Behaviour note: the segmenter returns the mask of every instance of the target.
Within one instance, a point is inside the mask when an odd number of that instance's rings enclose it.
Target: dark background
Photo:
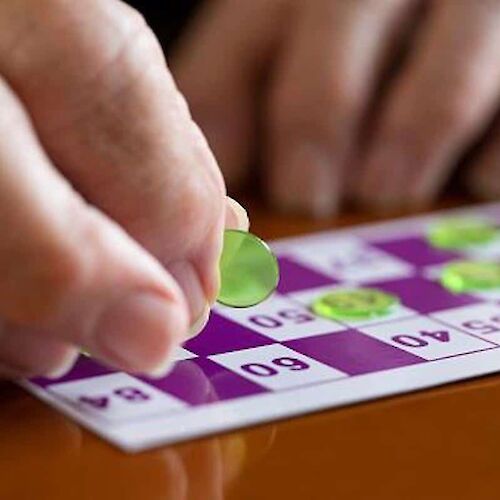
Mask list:
[[[182,30],[186,23],[196,10],[198,6],[201,2],[196,0],[151,0],[147,1],[135,0],[126,0],[127,3],[142,13],[151,27],[159,38],[165,51],[167,51]]]

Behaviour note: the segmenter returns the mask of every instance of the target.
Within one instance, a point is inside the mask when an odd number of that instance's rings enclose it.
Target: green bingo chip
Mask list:
[[[495,288],[500,288],[500,263],[488,261],[459,261],[448,264],[443,270],[441,276],[441,282],[443,286],[453,292],[458,293],[470,291],[476,291],[487,290]]]
[[[393,295],[376,289],[366,288],[360,288],[358,289],[339,290],[327,293],[315,301],[312,306],[312,311],[320,316],[332,319],[360,320],[383,316],[389,314],[395,306],[399,304],[399,298]]]
[[[238,230],[225,230],[223,248],[220,264],[221,287],[217,301],[224,305],[238,308],[249,307],[260,303],[272,294],[276,288],[279,280],[279,269],[277,260],[267,244],[256,236],[250,233]]]
[[[459,249],[487,243],[498,237],[499,232],[495,226],[485,220],[469,218],[451,219],[445,220],[434,225],[430,230],[428,236],[429,242],[435,247],[447,249]]]

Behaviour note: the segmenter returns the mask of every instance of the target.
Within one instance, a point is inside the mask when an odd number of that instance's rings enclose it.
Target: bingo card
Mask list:
[[[156,380],[112,370],[83,355],[68,374],[57,380],[39,378],[19,382],[29,391],[124,450],[135,451],[259,423],[424,388],[494,372],[500,368],[500,289],[455,294],[441,285],[439,278],[442,267],[459,259],[500,259],[500,237],[456,250],[437,248],[429,243],[427,236],[431,223],[451,217],[479,217],[496,227],[500,222],[500,204],[490,204],[426,216],[281,240],[271,245],[280,261],[281,278],[277,292],[264,303],[245,309],[232,309],[216,304],[206,330],[177,350],[175,367],[166,378]],[[388,315],[370,319],[334,320],[316,316],[310,306],[323,293],[346,288],[371,287],[398,297],[400,302]]]

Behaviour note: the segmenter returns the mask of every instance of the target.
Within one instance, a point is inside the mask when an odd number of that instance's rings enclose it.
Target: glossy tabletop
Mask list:
[[[500,376],[489,376],[476,380],[273,423],[132,455],[122,453],[10,383],[0,384],[0,499],[204,499],[302,499],[492,499],[500,497]],[[268,239],[376,219],[362,214],[348,214],[333,221],[315,222],[305,219],[272,215],[257,206],[250,206],[254,232]]]

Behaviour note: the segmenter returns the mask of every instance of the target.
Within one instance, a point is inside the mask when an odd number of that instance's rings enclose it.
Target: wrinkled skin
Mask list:
[[[160,376],[165,372],[173,349],[193,331],[188,328],[205,320],[218,288],[217,264],[225,221],[238,227],[238,208],[226,198],[222,176],[201,132],[193,122],[167,68],[160,46],[140,15],[118,0],[15,0],[0,0],[0,223],[3,233],[0,242],[0,374],[5,376],[60,375],[71,367],[79,348],[85,348],[96,357],[117,368]]]

